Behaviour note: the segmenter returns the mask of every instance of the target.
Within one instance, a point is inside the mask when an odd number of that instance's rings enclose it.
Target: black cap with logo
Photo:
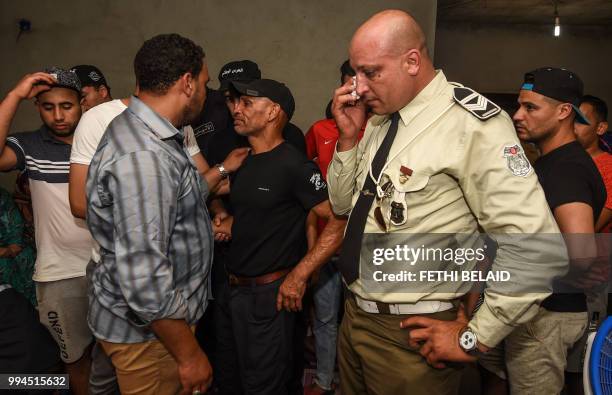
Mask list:
[[[248,60],[242,60],[240,61],[235,61],[228,63],[222,67],[218,77],[220,84],[219,90],[224,91],[228,90],[230,81],[250,82],[250,81],[261,78],[261,72],[258,66],[255,62]]]
[[[576,122],[588,125],[589,123],[587,119],[579,109],[580,100],[583,95],[584,84],[577,74],[565,69],[561,68],[544,67],[536,69],[525,74],[524,78],[524,82],[521,89],[525,90],[529,90],[559,101],[563,103],[570,103],[576,112]]]
[[[81,90],[81,83],[78,77],[74,72],[57,67],[52,66],[45,69],[44,72],[49,74],[53,76],[57,82],[51,86],[54,87],[58,87],[70,89],[76,91],[80,96]]]
[[[295,102],[292,93],[286,85],[277,81],[269,79],[257,79],[249,82],[232,81],[230,82],[234,89],[242,95],[257,97],[266,97],[278,104],[290,120],[295,110]]]
[[[92,65],[78,65],[71,68],[72,72],[76,73],[83,87],[87,86],[91,86],[98,87],[102,85],[109,87],[105,78],[101,71],[96,67]]]

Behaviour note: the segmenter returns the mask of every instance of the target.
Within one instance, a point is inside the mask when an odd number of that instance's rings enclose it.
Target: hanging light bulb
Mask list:
[[[560,21],[557,9],[557,3],[555,0],[554,5],[555,5],[554,22],[555,22],[554,29],[554,36],[559,38],[561,30]]]

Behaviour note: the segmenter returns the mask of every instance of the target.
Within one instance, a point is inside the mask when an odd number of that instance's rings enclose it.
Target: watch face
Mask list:
[[[468,330],[465,330],[461,335],[459,340],[460,344],[461,347],[466,351],[470,351],[475,349],[477,345],[477,341],[476,337],[474,333]]]

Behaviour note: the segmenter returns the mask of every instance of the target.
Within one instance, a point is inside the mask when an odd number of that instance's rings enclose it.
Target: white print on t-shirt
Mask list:
[[[326,188],[326,184],[321,178],[321,174],[319,173],[313,173],[309,181],[314,185],[316,191]]]
[[[268,192],[271,190],[269,188],[259,187],[258,186],[258,190],[260,190]]]

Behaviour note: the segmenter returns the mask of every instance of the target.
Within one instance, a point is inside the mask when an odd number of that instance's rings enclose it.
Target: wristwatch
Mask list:
[[[481,354],[478,349],[478,342],[477,335],[468,327],[467,327],[461,331],[459,335],[459,345],[464,352],[468,354],[473,356],[477,356]]]
[[[229,175],[229,173],[225,168],[222,163],[220,163],[215,165],[219,171],[222,178],[223,179],[227,178]]]

